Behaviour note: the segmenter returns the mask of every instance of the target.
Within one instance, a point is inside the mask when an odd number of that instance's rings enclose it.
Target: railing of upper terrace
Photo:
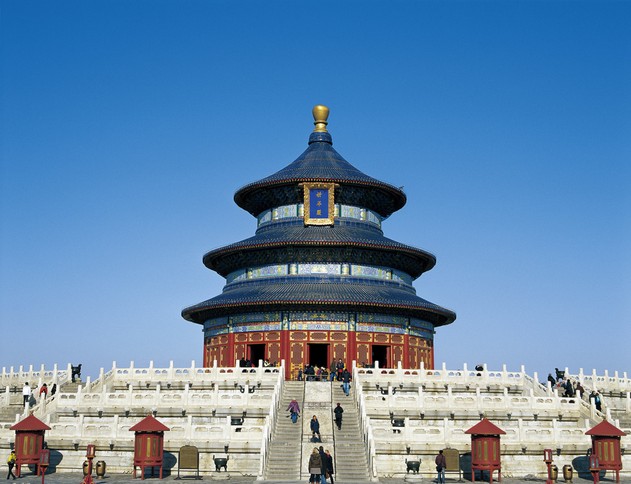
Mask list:
[[[353,361],[352,366],[352,377],[354,384],[355,390],[353,393],[358,409],[358,414],[365,447],[366,447],[369,476],[371,480],[377,479],[376,460],[376,447],[370,423],[370,419],[367,415],[362,399],[363,397],[361,384],[359,382],[359,369],[356,365],[356,361]]]
[[[271,401],[270,412],[265,424],[262,437],[260,464],[258,477],[260,481],[263,479],[265,469],[269,458],[270,446],[274,429],[278,418],[279,407],[283,390],[285,369],[285,361],[281,359],[281,364],[279,370],[279,376],[278,383],[275,388]]]
[[[71,370],[71,364],[68,364],[62,371],[56,363],[52,369],[46,369],[43,364],[37,371],[31,364],[26,370],[22,365],[17,369],[3,367],[0,377],[0,393],[2,393],[2,405],[10,405],[10,392],[21,393],[24,383],[28,382],[33,389],[38,388],[44,383],[48,384],[49,393],[54,383],[59,387],[70,380]]]

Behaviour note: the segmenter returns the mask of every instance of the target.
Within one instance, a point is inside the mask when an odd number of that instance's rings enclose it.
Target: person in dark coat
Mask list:
[[[584,400],[585,396],[585,390],[583,386],[582,386],[580,382],[577,382],[576,391],[577,393],[580,392],[580,395]]]
[[[342,373],[345,367],[344,363],[342,359],[339,359],[336,365],[337,381],[341,381],[342,377]]]
[[[351,376],[350,372],[346,369],[344,369],[342,374],[343,386],[344,393],[348,396],[349,396],[350,388],[350,384]]]
[[[338,404],[334,410],[335,422],[337,426],[338,430],[341,430],[342,422],[342,415],[344,411],[340,403],[336,403]]]
[[[310,422],[310,428],[312,432],[312,439],[315,443],[315,437],[317,434],[317,442],[321,442],[320,425],[316,415],[313,415],[313,416]]]
[[[331,455],[329,450],[327,449],[325,452],[326,456],[327,466],[327,473],[329,474],[330,484],[334,484],[333,473],[334,475],[333,458]]]
[[[318,448],[314,448],[310,456],[308,466],[310,475],[309,484],[319,484],[321,480],[320,474],[321,470],[321,459]]]
[[[568,378],[566,382],[564,387],[565,391],[565,396],[568,397],[574,397],[574,388],[572,383],[570,379]]]
[[[337,360],[333,359],[329,367],[330,373],[329,378],[330,376],[330,381],[333,382],[335,378],[337,370],[337,366],[336,361]]]
[[[326,455],[322,446],[319,447],[319,452],[321,459],[321,475],[320,473],[321,484],[326,484],[327,462],[327,460]]]

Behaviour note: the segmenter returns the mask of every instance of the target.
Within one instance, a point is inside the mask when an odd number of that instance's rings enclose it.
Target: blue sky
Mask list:
[[[136,365],[201,362],[202,328],[180,318],[180,309],[218,294],[225,281],[200,263],[206,251],[253,235],[256,221],[232,202],[235,189],[284,168],[304,150],[312,127],[311,106],[320,103],[330,106],[329,128],[337,150],[362,172],[405,189],[409,203],[383,223],[386,236],[435,253],[439,263],[414,284],[420,296],[456,311],[458,320],[436,334],[436,362],[453,368],[485,362],[491,367],[546,372],[562,367],[631,372],[631,216],[631,2],[508,1],[504,2],[409,1],[291,2],[147,1],[37,2],[4,0],[0,5],[1,74],[0,283],[1,366],[83,363],[86,374],[134,360]]]

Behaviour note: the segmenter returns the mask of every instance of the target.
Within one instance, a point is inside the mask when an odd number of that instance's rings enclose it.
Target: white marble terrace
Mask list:
[[[500,371],[488,370],[479,371],[468,369],[465,364],[462,369],[450,370],[444,366],[436,369],[381,369],[355,368],[353,374],[356,400],[369,453],[369,464],[373,476],[398,476],[404,469],[404,459],[422,459],[421,470],[431,475],[433,471],[433,457],[441,448],[457,448],[461,454],[470,451],[470,435],[463,433],[485,416],[507,433],[501,437],[503,469],[506,475],[522,476],[545,472],[542,449],[555,449],[561,467],[584,455],[592,442],[584,433],[605,418],[630,435],[622,439],[623,450],[631,446],[631,410],[629,389],[631,382],[626,375],[586,375],[581,371],[575,376],[566,369],[566,375],[582,383],[587,394],[594,388],[604,393],[604,413],[598,411],[585,395],[567,399],[548,384],[542,385],[536,372],[531,378],[523,367],[518,371],[508,371],[505,366]],[[625,464],[631,464],[625,455]]]
[[[158,368],[151,365],[147,368],[136,368],[132,362],[129,367],[122,368],[114,364],[110,371],[102,371],[95,381],[88,379],[71,392],[66,393],[59,383],[56,395],[40,400],[29,410],[52,429],[45,433],[49,448],[61,451],[65,455],[58,470],[80,469],[87,444],[94,444],[112,472],[131,472],[134,433],[128,430],[147,415],[152,414],[170,429],[165,435],[165,451],[175,455],[183,445],[195,445],[200,451],[201,466],[208,470],[215,469],[211,458],[230,456],[229,468],[239,468],[239,473],[256,476],[262,473],[262,457],[265,453],[277,415],[277,405],[284,382],[284,367],[280,367],[230,368],[198,368],[193,361],[191,368]],[[7,385],[3,402],[7,405],[13,400],[13,407],[21,409],[11,421],[0,423],[0,448],[14,440],[14,432],[8,428],[27,415],[27,409],[16,407],[14,401],[22,402],[21,387],[26,380],[33,386],[39,382],[38,374],[45,374],[44,382],[60,381],[68,372],[25,371],[21,369],[17,372],[3,371],[4,380],[20,389],[20,393],[10,392]]]
[[[45,435],[49,446],[63,455],[57,471],[75,471],[81,467],[87,444],[96,444],[99,459],[106,460],[110,472],[132,472],[133,435],[129,428],[150,413],[172,430],[165,433],[165,450],[174,460],[181,445],[195,445],[200,449],[201,471],[214,471],[212,458],[229,456],[229,472],[262,477],[273,427],[279,415],[279,403],[284,381],[284,367],[228,368],[198,368],[193,361],[189,368],[157,367],[136,368],[133,362],[127,367],[112,366],[107,372],[102,369],[97,379],[70,384],[70,367],[2,369],[0,380],[0,449],[7,449],[15,436],[8,428],[31,412],[52,428]],[[597,389],[603,396],[603,412],[598,412],[585,395],[567,399],[549,384],[541,385],[538,374],[528,375],[523,367],[518,371],[498,370],[447,369],[444,365],[436,370],[410,369],[353,368],[352,396],[359,410],[364,443],[368,450],[370,472],[373,477],[402,476],[405,472],[404,459],[422,459],[421,472],[433,475],[433,457],[440,448],[457,448],[462,455],[470,451],[470,436],[463,433],[485,416],[507,433],[501,439],[503,471],[506,476],[544,475],[545,468],[542,458],[543,448],[555,449],[555,463],[561,467],[584,455],[592,440],[584,433],[605,418],[630,435],[622,438],[624,467],[631,467],[626,450],[631,447],[631,381],[626,374],[571,373],[566,367],[565,374],[582,384],[586,394]],[[38,401],[32,409],[22,407],[21,387],[26,380],[33,386],[57,384],[57,394]]]

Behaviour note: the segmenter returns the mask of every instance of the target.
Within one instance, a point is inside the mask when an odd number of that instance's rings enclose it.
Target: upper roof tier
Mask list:
[[[406,202],[406,196],[401,189],[373,178],[363,173],[348,162],[332,147],[332,137],[326,130],[328,107],[316,106],[313,111],[316,128],[309,138],[309,146],[295,161],[272,175],[244,186],[235,193],[234,200],[240,207],[256,216],[266,209],[301,202],[303,194],[299,184],[305,182],[326,182],[339,184],[335,194],[336,203],[355,205],[371,209],[385,217],[402,208]]]

